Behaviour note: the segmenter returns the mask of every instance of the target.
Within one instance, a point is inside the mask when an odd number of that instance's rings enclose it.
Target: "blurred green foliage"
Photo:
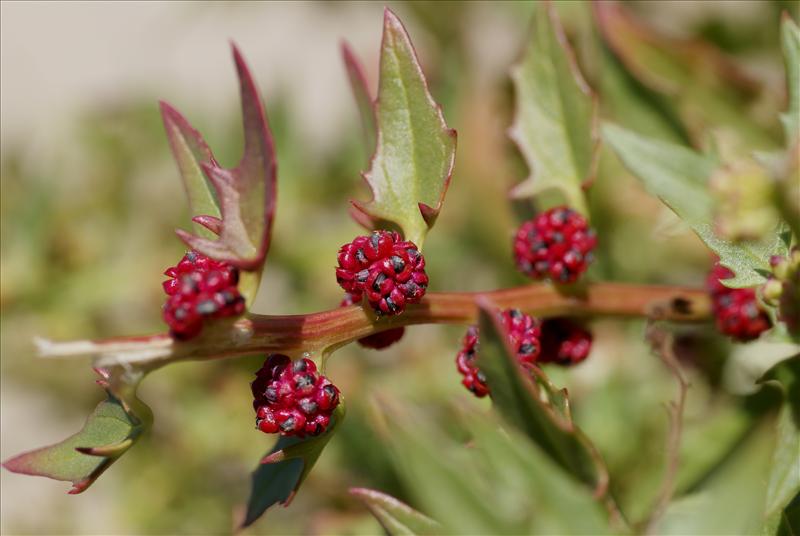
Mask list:
[[[79,422],[101,398],[89,368],[66,362],[35,362],[30,341],[36,334],[58,339],[93,338],[160,331],[161,275],[184,251],[171,230],[188,222],[180,185],[161,125],[155,95],[88,109],[59,150],[44,154],[22,143],[2,147],[0,330],[4,386],[39,397],[58,410],[50,415],[31,415],[29,427],[47,426],[49,420]],[[262,357],[173,365],[147,379],[139,392],[155,413],[155,428],[86,494],[59,502],[33,525],[5,510],[4,528],[13,533],[72,533],[78,525],[69,508],[107,494],[114,526],[97,526],[97,532],[215,534],[227,531],[242,513],[251,471],[273,441],[254,429],[248,384]],[[422,499],[395,452],[433,441],[431,456],[448,457],[454,445],[446,430],[454,405],[462,417],[486,412],[489,402],[475,400],[461,385],[453,362],[462,329],[454,326],[412,327],[402,342],[379,354],[353,344],[336,352],[327,373],[348,397],[348,415],[289,509],[277,508],[246,532],[254,534],[376,534],[380,526],[345,489],[356,485],[381,490],[431,515],[445,513],[449,505],[436,502],[429,513],[416,502]],[[449,124],[460,132],[455,172],[444,209],[425,246],[432,291],[480,290],[524,283],[510,260],[510,236],[518,220],[531,207],[507,202],[506,192],[527,174],[504,130],[510,122],[511,94],[507,78],[478,81],[469,69],[475,52],[469,43],[482,9],[497,9],[501,20],[521,35],[532,8],[524,2],[493,6],[467,2],[412,2],[395,8],[425,35],[412,37],[431,46],[424,66]],[[336,250],[360,230],[347,216],[348,199],[368,197],[358,173],[366,165],[355,105],[349,130],[338,136],[335,150],[320,152],[302,140],[280,94],[265,95],[278,155],[279,197],[273,240],[255,312],[300,313],[336,307],[341,296],[332,273]],[[569,388],[574,419],[598,447],[610,471],[617,501],[632,519],[650,509],[661,478],[667,422],[662,404],[674,397],[674,379],[642,342],[643,322],[599,321],[592,323],[596,341],[591,359],[573,371],[552,370],[553,382]],[[701,284],[711,259],[702,244],[624,170],[612,153],[603,148],[598,178],[589,194],[591,213],[601,239],[590,278],[637,282]],[[724,380],[739,363],[725,356],[739,351],[703,327],[676,327],[691,380],[678,489],[689,490],[746,434],[752,416],[747,403]],[[630,76],[600,43],[585,3],[557,4],[590,84],[601,94],[601,114],[653,137],[696,144],[670,100]],[[738,3],[701,2],[702,16],[652,3],[633,3],[631,8],[646,19],[713,43],[746,67],[758,62],[765,79],[782,79],[777,27],[781,9],[797,12],[797,2],[744,3],[752,16],[737,16]],[[240,150],[239,114],[233,92],[227,121],[209,125],[201,110],[184,110],[224,164],[233,163]],[[373,402],[376,393],[424,410],[397,422]],[[501,473],[482,469],[488,491],[504,486]],[[395,447],[381,447],[380,428],[398,431]],[[521,455],[532,470],[553,471],[530,453]],[[755,105],[742,113],[760,122],[761,112]],[[478,478],[469,464],[461,467],[466,480]],[[512,442],[485,448],[520,448]],[[37,486],[59,487],[59,483],[36,481]],[[488,427],[481,416],[471,426]]]

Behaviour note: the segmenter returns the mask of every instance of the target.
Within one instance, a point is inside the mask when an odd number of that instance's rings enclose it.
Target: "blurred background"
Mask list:
[[[2,459],[74,434],[101,397],[88,362],[36,360],[31,340],[38,335],[61,340],[161,332],[162,271],[185,251],[172,230],[188,224],[181,186],[161,125],[157,100],[169,100],[203,133],[222,165],[234,164],[242,151],[237,86],[228,40],[240,45],[262,91],[278,151],[279,199],[272,244],[255,313],[304,313],[336,307],[342,295],[333,275],[336,250],[360,231],[347,215],[348,199],[369,196],[359,176],[371,149],[363,147],[358,115],[340,58],[339,42],[345,38],[362,60],[375,88],[383,8],[382,3],[238,2],[2,2],[0,68],[2,214],[0,299]],[[155,411],[154,430],[82,495],[66,496],[69,484],[0,471],[3,534],[214,534],[229,531],[249,491],[249,474],[272,441],[254,429],[249,383],[263,356],[233,360],[172,365],[146,379],[139,394]],[[525,2],[388,2],[408,27],[436,98],[459,138],[455,173],[443,212],[425,246],[432,291],[489,289],[526,283],[511,262],[510,239],[515,226],[533,211],[529,203],[510,204],[505,195],[528,171],[504,133],[511,121],[513,92],[506,74],[523,48],[532,4]],[[414,504],[414,492],[375,437],[372,396],[378,392],[438,415],[453,407],[484,412],[489,402],[475,400],[462,386],[454,364],[463,326],[414,326],[400,343],[381,353],[350,345],[330,359],[328,374],[348,398],[348,417],[290,508],[272,510],[246,533],[374,534],[380,527],[346,490],[350,486],[374,487]],[[555,382],[569,387],[576,419],[603,452],[627,510],[645,508],[659,481],[667,422],[662,404],[674,395],[674,382],[642,342],[643,323],[599,320],[592,324],[596,342],[590,359],[572,371],[552,371]],[[658,201],[648,196],[611,155],[603,151],[599,176],[589,195],[600,244],[592,279],[701,285],[711,260],[706,250]],[[783,1],[634,2],[628,6],[648,24],[674,39],[702,38],[728,55],[758,84],[741,111],[763,132],[762,145],[780,141],[776,111],[783,108],[784,80],[777,28],[782,9],[797,11],[797,4]],[[779,349],[763,343],[734,348],[705,326],[679,328],[685,359],[695,366],[687,422],[687,443],[726,444],[741,432],[741,417],[731,400],[755,360],[773,360]],[[651,94],[621,73],[599,42],[585,2],[556,4],[590,83],[601,95],[603,116],[652,134],[701,146],[702,142],[669,97],[658,105],[668,112],[651,119],[625,103]]]

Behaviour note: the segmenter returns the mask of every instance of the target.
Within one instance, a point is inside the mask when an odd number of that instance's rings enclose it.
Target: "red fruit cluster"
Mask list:
[[[244,312],[245,302],[237,287],[239,276],[238,269],[226,263],[214,260],[194,251],[189,251],[176,266],[170,267],[163,273],[170,278],[163,283],[164,290],[168,297],[163,310],[163,318],[168,325],[172,336],[183,341],[199,334],[202,329],[205,319],[226,317],[239,315]]]
[[[744,342],[756,339],[763,332],[771,327],[770,318],[758,303],[755,290],[750,288],[738,289],[732,289],[723,285],[720,281],[735,276],[729,269],[717,263],[714,266],[707,279],[706,284],[712,300],[712,309],[714,313],[718,330],[738,341]]]
[[[250,386],[254,397],[253,406],[256,412],[256,427],[264,433],[274,433],[278,432],[282,435],[304,437],[308,435],[316,436],[324,432],[330,424],[331,415],[339,403],[339,390],[324,376],[319,374],[313,361],[304,358],[293,362],[289,357],[281,354],[270,355],[263,365],[256,373],[256,378]]]
[[[541,330],[541,352],[538,359],[538,363],[553,363],[565,366],[576,365],[587,358],[591,350],[593,338],[591,333],[582,326],[567,318],[552,318],[543,320]]]
[[[596,245],[596,234],[589,226],[587,220],[577,212],[565,206],[560,206],[546,211],[521,225],[514,238],[513,249],[516,264],[520,271],[534,279],[543,279],[548,278],[557,283],[572,283],[585,271],[592,260],[592,251]]]
[[[508,333],[509,341],[521,366],[530,366],[536,362],[541,350],[540,337],[540,322],[516,309],[507,309],[500,314],[504,326]],[[485,397],[489,392],[485,375],[476,365],[479,343],[479,330],[477,326],[471,326],[464,337],[461,351],[457,354],[456,363],[458,371],[464,376],[462,383],[465,387],[478,397]]]
[[[386,231],[374,231],[371,235],[358,237],[340,248],[338,255],[337,281],[345,291],[356,296],[365,296],[373,309],[380,315],[393,315],[402,313],[407,303],[418,303],[424,295],[428,284],[424,258],[414,243],[402,240],[398,233]]]
[[[405,331],[404,326],[387,330],[364,337],[357,341],[361,346],[372,349],[381,350],[393,344],[401,339]],[[344,307],[356,304],[360,304],[362,300],[362,296],[357,294],[345,293],[344,297],[340,303],[340,307]]]

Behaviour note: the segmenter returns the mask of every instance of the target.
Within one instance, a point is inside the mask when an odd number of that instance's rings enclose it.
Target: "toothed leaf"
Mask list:
[[[579,71],[552,3],[539,3],[535,8],[531,37],[522,60],[512,71],[512,79],[514,83],[516,116],[510,134],[522,153],[531,171],[531,175],[512,190],[512,195],[517,198],[532,196],[546,190],[559,190],[566,203],[583,214],[588,215],[583,187],[592,182],[595,171],[597,151],[596,106],[594,96]]]
[[[494,406],[507,422],[528,436],[557,464],[594,489],[598,497],[605,493],[608,481],[607,471],[599,454],[583,433],[571,420],[565,392],[555,389],[542,371],[536,371],[538,381],[534,381],[520,366],[513,351],[508,344],[506,331],[497,315],[497,308],[485,300],[480,305],[480,352],[477,365],[486,375]]]
[[[238,49],[233,46],[233,54],[240,83],[244,132],[244,153],[238,165],[232,169],[222,168],[211,158],[198,163],[214,189],[220,212],[195,214],[195,216],[215,217],[221,214],[221,221],[198,219],[194,221],[206,222],[205,226],[218,231],[218,238],[207,238],[178,229],[177,234],[190,247],[212,258],[228,262],[244,270],[257,271],[261,269],[268,249],[275,206],[276,184],[276,165],[272,138],[262,103],[251,75]],[[192,185],[200,183],[190,161],[186,166],[192,170]],[[181,148],[179,161],[182,171],[181,159],[188,160],[188,153]]]
[[[12,472],[72,482],[73,486],[68,493],[76,494],[84,491],[118,458],[127,451],[143,432],[145,427],[144,422],[132,413],[123,402],[107,390],[107,399],[99,403],[87,419],[81,431],[59,443],[24,453],[5,461],[2,466]]]
[[[361,500],[378,521],[388,536],[438,534],[442,533],[442,527],[433,520],[402,502],[391,496],[374,490],[363,488],[352,488],[349,493]]]
[[[722,281],[725,285],[734,288],[750,287],[764,283],[770,271],[769,260],[770,256],[783,253],[786,249],[779,229],[769,239],[762,242],[751,241],[733,242],[717,237],[713,229],[713,202],[707,188],[707,181],[718,165],[716,158],[710,155],[702,155],[682,146],[651,139],[611,124],[606,124],[603,129],[604,139],[618,155],[629,171],[641,180],[648,192],[658,197],[682,219],[686,222],[706,245],[720,257],[720,263],[733,271],[736,277]]]
[[[399,227],[407,238],[421,247],[427,232],[433,225],[440,210],[451,176],[455,160],[456,132],[447,127],[440,108],[433,99],[408,34],[399,20],[388,8],[385,12],[380,64],[380,76],[376,112],[378,132],[376,146],[369,170],[363,175],[372,190],[373,199],[368,202],[353,201],[357,222],[373,228],[381,221],[388,221]]]

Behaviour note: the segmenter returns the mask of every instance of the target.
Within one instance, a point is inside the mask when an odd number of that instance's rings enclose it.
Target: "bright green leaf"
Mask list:
[[[497,308],[490,303],[482,303],[479,320],[481,345],[477,366],[485,373],[492,395],[493,405],[506,421],[529,437],[554,461],[580,480],[592,487],[599,496],[604,494],[608,484],[608,474],[603,462],[595,448],[570,418],[564,393],[551,388],[545,388],[549,383],[542,372],[537,372],[543,379],[535,383],[521,369],[514,354],[508,346],[506,333],[496,314]],[[542,394],[546,395],[553,401],[543,400]]]
[[[362,501],[379,522],[389,536],[436,534],[441,533],[442,529],[440,525],[433,520],[391,496],[377,491],[364,488],[350,488],[350,493]]]
[[[692,228],[697,235],[719,256],[721,264],[731,269],[736,277],[723,281],[727,286],[737,288],[754,286],[763,283],[770,270],[769,261],[770,256],[781,253],[786,249],[779,230],[768,240],[763,242],[745,241],[736,243],[717,237],[712,227],[713,203],[706,185],[708,179],[719,163],[711,155],[702,155],[684,147],[661,141],[650,139],[612,124],[606,124],[603,128],[604,139],[615,151],[629,171],[640,179],[648,192],[658,197]]]
[[[582,187],[591,182],[596,169],[597,143],[595,99],[577,67],[555,10],[551,4],[540,3],[536,6],[532,27],[532,35],[522,60],[512,71],[512,79],[514,83],[516,116],[510,133],[531,169],[531,176],[515,187],[511,194],[515,197],[528,197],[546,190],[556,189],[562,194],[567,204],[584,214],[588,213]]]
[[[378,222],[388,221],[401,228],[406,238],[421,247],[426,234],[438,215],[451,177],[455,159],[456,133],[447,127],[440,108],[433,99],[407,32],[399,19],[387,8],[384,15],[384,28],[380,64],[380,76],[376,111],[378,130],[376,149],[369,170],[364,175],[372,191],[373,199],[366,203],[353,201],[356,220],[373,230]]]

